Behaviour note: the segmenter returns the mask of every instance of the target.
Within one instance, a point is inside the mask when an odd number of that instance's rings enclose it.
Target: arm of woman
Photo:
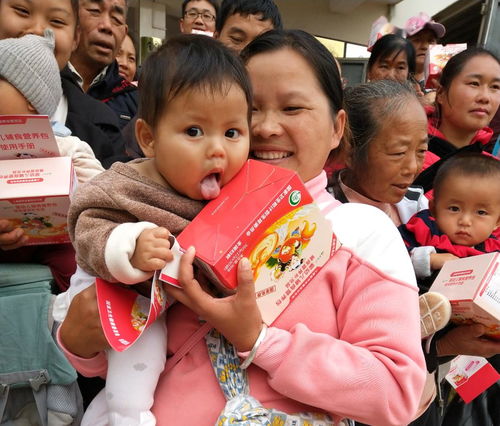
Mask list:
[[[396,228],[388,218],[378,210],[364,205],[346,204],[333,210],[329,217],[339,240],[354,254],[345,273],[344,284],[338,282],[333,274],[331,284],[337,313],[339,337],[317,333],[300,324],[288,331],[272,328],[253,362],[268,372],[271,386],[292,398],[368,424],[407,424],[414,415],[425,382],[425,363],[420,343],[418,293],[410,259]]]
[[[364,206],[359,209],[348,208],[332,217],[338,238],[353,250],[343,249],[333,257],[328,271],[321,275],[327,283],[316,282],[317,286],[329,286],[337,318],[338,332],[330,334],[315,331],[300,322],[288,329],[269,327],[266,337],[258,349],[253,363],[267,372],[269,386],[287,397],[332,413],[336,416],[354,418],[364,423],[389,425],[409,423],[416,410],[425,379],[425,364],[421,348],[417,289],[410,259],[394,225],[378,210]],[[262,326],[260,315],[255,300],[253,285],[246,266],[241,264],[239,270],[240,282],[236,295],[217,300],[203,292],[192,276],[188,266],[194,252],[188,251],[181,263],[181,280],[185,292],[174,289],[168,291],[213,325],[241,351],[247,351],[253,346]],[[336,265],[341,265],[339,270],[335,270]]]

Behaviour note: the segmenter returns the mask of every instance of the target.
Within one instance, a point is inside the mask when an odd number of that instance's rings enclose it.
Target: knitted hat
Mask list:
[[[58,65],[54,55],[54,33],[50,30],[45,30],[44,37],[33,35],[26,35],[20,38],[13,38],[0,40],[0,76],[14,86],[31,104],[39,114],[51,116],[55,113],[62,94],[61,80]]]

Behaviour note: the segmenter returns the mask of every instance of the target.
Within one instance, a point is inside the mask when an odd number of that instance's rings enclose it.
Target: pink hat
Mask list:
[[[436,34],[437,38],[441,38],[445,35],[446,31],[445,27],[441,24],[434,21],[424,12],[420,12],[419,15],[409,18],[406,22],[405,27],[405,31],[408,36],[412,36],[425,28],[429,28],[431,30]]]

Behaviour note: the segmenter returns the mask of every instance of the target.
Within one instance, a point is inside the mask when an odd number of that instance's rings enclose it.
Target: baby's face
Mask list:
[[[434,201],[433,215],[440,230],[449,237],[452,243],[471,247],[485,241],[500,224],[500,183],[497,176],[487,177],[468,177],[457,175],[450,175],[442,184],[438,199]]]
[[[0,102],[0,115],[11,114],[36,114],[37,112],[26,99],[15,87],[5,80],[0,78],[0,99],[4,100]],[[4,101],[8,99],[8,102]]]
[[[64,68],[69,60],[71,53],[75,49],[77,40],[75,31],[76,27],[76,17],[73,11],[70,0],[0,0],[0,39],[11,38],[18,38],[28,34],[32,34],[43,36],[44,29],[52,29],[55,39],[55,49],[54,53],[60,69]]]
[[[249,142],[248,104],[244,92],[239,86],[232,84],[229,89],[222,92],[200,89],[184,91],[171,100],[153,132],[154,138],[150,152],[144,152],[149,157],[154,157],[156,169],[169,184],[180,193],[192,199],[205,200],[212,199],[218,196],[221,187],[234,177],[248,158]]]

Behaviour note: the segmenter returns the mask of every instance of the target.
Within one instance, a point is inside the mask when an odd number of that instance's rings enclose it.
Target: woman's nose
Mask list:
[[[252,117],[252,131],[253,135],[264,139],[279,135],[282,133],[282,128],[274,113],[269,112],[265,113],[254,113]]]
[[[40,36],[44,36],[43,35],[45,29],[45,25],[41,22],[34,21],[27,31],[26,30],[26,34],[31,34]]]
[[[419,158],[418,159],[416,155],[408,155],[403,165],[402,170],[403,175],[411,175],[415,177],[421,166],[421,162]]]

